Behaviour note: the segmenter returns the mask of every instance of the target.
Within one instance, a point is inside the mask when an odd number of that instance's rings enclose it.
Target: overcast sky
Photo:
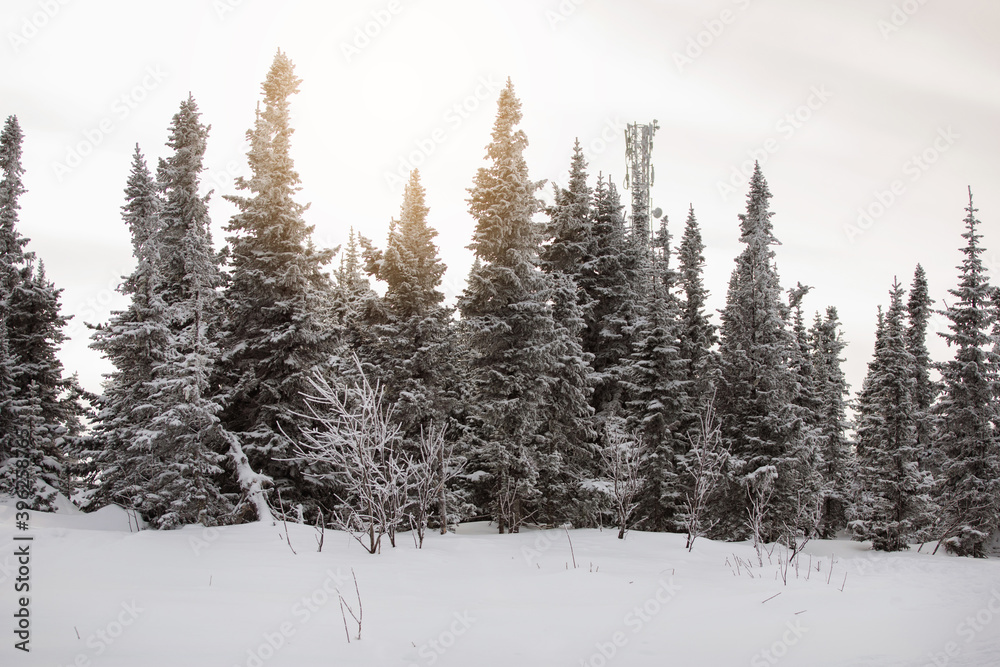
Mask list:
[[[972,185],[994,281],[1000,282],[1000,41],[1000,3],[986,0],[692,0],[667,2],[591,0],[382,0],[358,2],[267,2],[260,0],[175,0],[169,3],[104,0],[4,0],[0,115],[16,114],[25,132],[25,185],[20,226],[63,294],[64,310],[75,317],[62,359],[90,390],[98,390],[107,364],[89,348],[85,322],[100,322],[124,302],[114,287],[132,268],[130,239],[119,215],[133,147],[138,142],[152,165],[166,153],[166,130],[181,101],[192,92],[210,129],[204,190],[215,189],[211,208],[217,245],[233,208],[219,195],[233,192],[232,177],[246,173],[243,143],[271,60],[279,47],[290,55],[303,82],[293,101],[293,152],[318,244],[342,244],[351,226],[382,245],[390,218],[399,212],[402,179],[411,165],[420,167],[444,261],[449,299],[461,291],[472,256],[466,248],[474,226],[464,202],[490,136],[498,90],[509,76],[522,103],[532,178],[564,179],[576,136],[585,147],[592,177],[601,171],[621,185],[624,175],[624,124],[655,120],[653,207],[662,207],[678,236],[689,204],[694,204],[707,244],[707,280],[714,308],[721,308],[738,245],[738,223],[753,159],[761,160],[772,194],[779,271],[785,288],[800,282],[815,287],[804,303],[810,313],[834,304],[844,321],[849,381],[858,390],[872,349],[875,314],[895,275],[908,286],[917,261],[925,266],[938,307],[956,281],[967,187]],[[932,354],[943,360],[948,350],[932,339]]]

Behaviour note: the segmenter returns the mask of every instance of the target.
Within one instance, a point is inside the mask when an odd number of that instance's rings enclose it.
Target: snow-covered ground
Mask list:
[[[57,516],[32,513],[30,531],[16,531],[13,507],[0,503],[0,665],[163,667],[382,666],[575,666],[879,665],[1000,665],[1000,562],[917,553],[879,554],[851,541],[821,541],[808,544],[797,572],[791,567],[783,584],[778,565],[780,546],[760,568],[752,546],[699,540],[692,554],[684,549],[684,536],[632,532],[621,542],[613,530],[529,531],[516,535],[497,535],[485,524],[464,524],[458,534],[429,536],[423,550],[416,550],[408,533],[399,536],[398,545],[372,557],[344,533],[328,532],[320,554],[313,528],[289,524],[290,550],[281,524],[138,532],[126,513],[111,507],[88,516],[67,508]],[[14,537],[30,535],[30,654],[14,649],[17,567]],[[352,568],[357,577],[363,609],[361,639],[348,643],[336,588],[357,613]],[[352,636],[358,628],[347,614]]]

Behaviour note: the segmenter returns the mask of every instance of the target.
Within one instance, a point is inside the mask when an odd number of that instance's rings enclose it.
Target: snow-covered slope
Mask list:
[[[0,505],[0,634],[0,664],[120,667],[398,665],[512,666],[695,665],[1000,665],[1000,562],[962,559],[924,553],[877,554],[852,541],[810,542],[797,569],[789,567],[786,586],[780,579],[779,546],[761,568],[751,546],[698,540],[693,553],[685,552],[683,536],[632,532],[621,542],[608,530],[536,531],[500,536],[483,524],[464,525],[457,535],[430,535],[423,550],[416,550],[408,534],[399,535],[399,547],[368,556],[348,535],[328,531],[321,554],[312,527],[288,525],[293,554],[280,524],[136,532],[134,520],[113,507],[88,516],[68,510],[58,515],[32,514],[29,532],[15,530],[13,507]],[[31,535],[30,581],[31,653],[14,650],[17,568],[14,536]],[[358,613],[352,570],[356,573],[363,608],[362,635],[346,611],[353,642],[348,643],[336,588]]]

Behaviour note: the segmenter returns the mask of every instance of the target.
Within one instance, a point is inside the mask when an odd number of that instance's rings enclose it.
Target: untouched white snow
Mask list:
[[[327,531],[323,553],[317,553],[313,528],[288,524],[294,556],[279,524],[135,532],[135,522],[114,507],[88,515],[68,509],[57,515],[32,514],[28,534],[15,530],[13,507],[0,503],[0,665],[171,667],[185,665],[221,667],[322,666],[575,666],[879,665],[1000,665],[1000,562],[915,553],[882,555],[850,541],[814,541],[807,546],[798,574],[791,568],[786,586],[777,577],[779,547],[761,569],[751,546],[698,540],[693,554],[684,551],[684,536],[633,532],[620,542],[614,530],[573,530],[569,532],[578,567],[574,570],[566,531],[552,530],[497,536],[487,524],[464,524],[457,535],[429,535],[423,550],[416,550],[408,533],[400,535],[396,550],[385,543],[382,555],[368,555],[348,535]],[[31,535],[31,653],[14,650],[15,577],[14,536]],[[357,609],[351,568],[356,572],[363,605],[363,637],[348,644],[335,588]]]

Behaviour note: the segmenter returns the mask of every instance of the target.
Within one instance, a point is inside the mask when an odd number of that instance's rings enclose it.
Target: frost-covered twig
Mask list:
[[[578,568],[575,558],[575,554],[569,532],[568,528],[564,528],[570,548],[571,552],[571,556],[573,563],[574,569]]]
[[[317,539],[318,545],[318,552],[322,552],[325,538],[325,523],[322,509],[321,507],[318,511],[316,529],[320,534]]]
[[[704,414],[700,415],[697,436],[688,435],[691,448],[687,456],[687,468],[690,484],[685,500],[687,537],[686,548],[691,552],[696,539],[713,528],[714,522],[706,524],[703,517],[709,497],[714,493],[723,477],[722,473],[728,459],[728,453],[722,445],[720,428],[715,418],[714,402],[715,398],[714,392],[706,405]]]
[[[385,404],[383,387],[370,384],[359,363],[355,358],[361,378],[353,388],[334,388],[326,378],[318,375],[310,380],[315,393],[305,396],[316,427],[302,431],[303,440],[295,445],[296,461],[305,467],[307,476],[345,490],[337,497],[341,505],[338,526],[350,532],[372,555],[380,550],[381,537],[387,534],[395,547],[395,530],[403,521],[410,480],[407,459],[401,448],[401,426],[393,420],[393,408]]]
[[[337,587],[338,596],[348,643],[352,642],[349,633],[345,613],[344,615],[345,608],[352,617],[357,625],[357,632],[356,639],[361,640],[363,616],[363,607],[356,575],[352,567],[351,573],[354,581],[357,598],[358,612],[356,615],[353,609],[345,600],[341,591]]]
[[[286,541],[290,549],[295,556],[297,553],[294,548],[291,544],[287,526],[287,522],[285,513],[283,503],[281,498],[280,489],[276,489],[277,491],[279,506],[281,509],[281,515]]]
[[[629,519],[639,504],[637,499],[642,485],[642,478],[639,470],[640,458],[640,450],[636,432],[626,433],[621,418],[612,418],[607,421],[605,429],[606,445],[598,450],[605,472],[611,483],[611,498],[614,505],[619,530],[618,538],[623,540],[627,532]]]

